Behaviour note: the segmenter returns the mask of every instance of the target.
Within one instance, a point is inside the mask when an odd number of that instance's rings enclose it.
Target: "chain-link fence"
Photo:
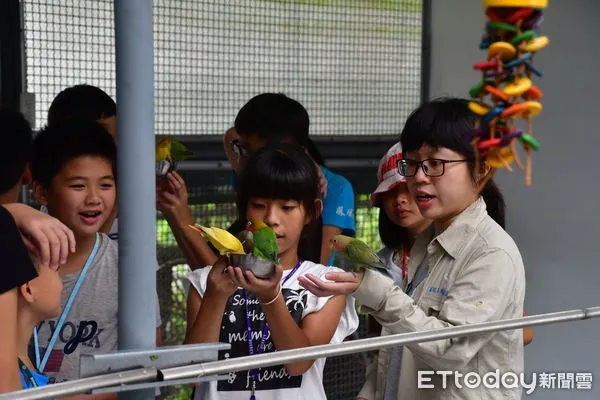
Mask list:
[[[156,133],[180,135],[220,135],[230,126],[238,110],[250,97],[265,91],[283,92],[305,104],[311,117],[311,135],[381,136],[398,134],[408,114],[420,101],[422,0],[217,0],[154,0],[154,13]],[[26,91],[35,94],[35,129],[44,125],[48,108],[54,96],[66,87],[81,83],[94,84],[115,96],[115,64],[113,0],[22,0]],[[159,260],[158,286],[166,345],[180,344],[184,338],[186,294],[182,279],[189,271],[165,220],[157,214],[157,252]],[[204,225],[226,227],[235,219],[234,193],[228,174],[197,171],[183,174],[189,185],[192,212],[197,222]],[[368,193],[375,185],[375,166],[336,171],[350,179],[357,193],[355,211],[358,237],[376,248],[380,247],[377,226],[378,210],[370,207]],[[364,380],[364,359],[355,356],[329,359],[325,370],[325,384],[329,399],[354,399]],[[360,159],[362,150],[346,140],[345,145],[330,153],[331,158]],[[172,398],[188,398],[190,387],[169,391]],[[366,335],[365,317],[361,317],[358,338]],[[220,150],[209,159],[224,161],[224,153]],[[380,158],[384,151],[379,150],[371,158]]]

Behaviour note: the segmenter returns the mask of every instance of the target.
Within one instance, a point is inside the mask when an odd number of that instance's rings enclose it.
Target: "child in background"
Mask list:
[[[399,142],[391,147],[380,161],[377,177],[378,185],[370,197],[374,207],[381,208],[379,215],[379,235],[385,247],[379,251],[378,255],[385,264],[396,285],[406,291],[406,280],[408,276],[408,262],[410,258],[410,251],[417,235],[424,231],[433,222],[422,216],[413,196],[409,193],[405,178],[399,173],[398,163],[402,158],[402,150]],[[383,399],[386,394],[386,388],[392,388],[397,386],[400,373],[400,364],[402,352],[402,345],[397,347],[380,349],[372,359],[366,370],[365,384],[358,395],[358,399],[367,400]],[[420,265],[417,269],[418,273],[412,279],[413,287],[418,286],[427,274],[427,265],[420,266],[427,263],[426,257],[422,257],[420,261],[412,260]],[[380,326],[373,318],[369,318],[370,328],[371,333],[385,335],[391,334],[388,328]]]
[[[214,265],[193,271],[188,277],[193,286],[188,295],[188,326],[185,343],[222,342],[231,343],[231,351],[219,353],[221,359],[329,343],[340,343],[358,327],[358,320],[351,297],[341,296],[318,298],[310,294],[298,285],[297,277],[308,272],[321,277],[326,271],[339,270],[302,259],[303,250],[301,240],[307,226],[317,223],[322,205],[319,195],[318,174],[314,163],[299,146],[282,143],[261,148],[249,159],[241,176],[237,202],[241,220],[255,219],[264,221],[277,235],[278,255],[281,265],[276,267],[274,275],[268,278],[256,278],[252,272],[228,265],[223,258]],[[202,384],[196,390],[195,399],[214,400],[218,399],[247,400],[252,395],[261,400],[285,399],[290,400],[309,399],[322,400],[326,398],[322,380],[325,358],[230,374],[229,380]]]
[[[32,261],[36,267],[38,276],[19,287],[18,310],[18,333],[17,350],[20,376],[23,389],[43,386],[48,383],[48,378],[39,372],[29,357],[28,352],[29,343],[32,334],[37,324],[46,319],[57,317],[61,311],[61,296],[63,284],[58,271],[40,265],[38,260],[32,256]]]
[[[95,121],[103,127],[116,141],[117,133],[117,121],[116,117],[117,107],[115,102],[108,94],[98,87],[86,84],[80,84],[64,89],[54,98],[49,108],[47,117],[48,125],[53,125],[65,121],[75,119],[82,120]],[[107,234],[112,239],[118,239],[118,229],[117,208],[115,207],[110,216],[105,222],[100,231]],[[47,212],[46,206],[42,206],[41,211]]]
[[[32,145],[32,132],[29,124],[22,114],[9,108],[0,107],[0,139],[7,150],[0,161],[0,226],[0,253],[3,257],[0,267],[3,277],[0,283],[0,355],[0,393],[10,392],[21,388],[16,352],[18,337],[17,315],[18,307],[18,288],[38,275],[28,255],[28,250],[39,255],[44,264],[56,269],[58,265],[65,262],[69,253],[75,251],[75,242],[72,232],[59,221],[23,204],[18,204],[23,185],[27,185],[31,178],[29,164]]]
[[[73,120],[95,121],[107,131],[112,137],[116,146],[117,140],[117,105],[113,99],[104,91],[98,87],[86,84],[78,84],[64,89],[54,98],[49,108],[47,118],[49,127],[50,126]],[[118,224],[118,207],[116,201],[109,216],[105,221],[100,230],[100,232],[107,234],[110,239],[118,240],[119,233]],[[159,329],[157,332],[156,345],[161,347],[162,343],[162,334]],[[41,211],[47,212],[47,208],[42,204]],[[158,260],[155,267],[158,271]]]
[[[239,111],[236,117],[234,127],[228,130],[224,137],[225,151],[234,170],[232,185],[236,190],[237,182],[247,160],[255,152],[266,145],[278,143],[292,143],[302,147],[318,167],[320,191],[322,195],[323,206],[321,231],[311,233],[311,241],[320,242],[320,246],[309,246],[306,250],[310,252],[306,259],[328,265],[332,254],[330,240],[335,234],[355,235],[354,201],[354,189],[348,180],[324,167],[322,158],[309,136],[310,119],[307,111],[303,105],[281,93],[261,93],[248,101]],[[157,207],[165,216],[179,245],[192,269],[215,263],[217,259],[216,251],[187,225],[194,223],[188,205],[188,193],[184,182],[177,172],[167,174],[168,185],[158,188],[157,199]],[[227,230],[235,234],[245,228],[245,221],[237,219]]]

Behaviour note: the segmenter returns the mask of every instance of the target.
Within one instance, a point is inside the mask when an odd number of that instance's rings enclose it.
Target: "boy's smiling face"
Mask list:
[[[103,157],[95,156],[81,156],[68,161],[53,179],[49,188],[43,190],[38,199],[42,204],[45,202],[51,214],[73,230],[76,236],[83,237],[93,235],[98,232],[111,213],[115,204],[116,194],[115,181],[111,162]]]

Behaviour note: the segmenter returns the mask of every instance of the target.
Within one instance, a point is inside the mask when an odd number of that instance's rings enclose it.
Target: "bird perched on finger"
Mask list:
[[[372,248],[371,248],[365,243],[358,239],[343,235],[334,235],[330,242],[331,247],[339,252],[349,259],[353,263],[355,272],[364,269],[376,269],[381,271],[379,272],[387,271],[387,267]]]
[[[278,254],[278,248],[277,237],[274,231],[261,220],[255,219],[250,219],[247,224],[246,230],[252,232],[253,236],[253,254],[260,257],[271,261],[276,265],[280,265]]]
[[[227,231],[216,227],[206,227],[199,225],[189,225],[189,227],[199,232],[219,251],[220,255],[223,255],[227,253],[238,254],[245,254],[245,252],[242,243],[233,235]]]

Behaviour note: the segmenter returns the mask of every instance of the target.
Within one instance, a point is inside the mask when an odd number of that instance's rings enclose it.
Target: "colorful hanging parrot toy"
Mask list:
[[[479,47],[487,52],[487,60],[476,64],[472,67],[482,73],[482,80],[468,91],[473,100],[469,104],[469,109],[480,116],[476,128],[468,136],[474,148],[477,162],[486,161],[494,173],[497,168],[505,168],[512,172],[512,161],[521,169],[525,169],[525,178],[527,187],[531,185],[532,158],[531,151],[540,149],[540,144],[533,136],[532,119],[542,111],[542,105],[538,100],[542,98],[542,91],[533,84],[533,77],[542,77],[541,73],[532,65],[534,57],[538,52],[549,44],[549,38],[539,35],[539,26],[543,20],[542,9],[547,8],[547,0],[483,0],[486,11],[487,21],[485,33]],[[519,158],[516,146],[517,142],[521,143],[527,157],[525,167]],[[525,119],[525,130],[513,126],[518,118]]]

